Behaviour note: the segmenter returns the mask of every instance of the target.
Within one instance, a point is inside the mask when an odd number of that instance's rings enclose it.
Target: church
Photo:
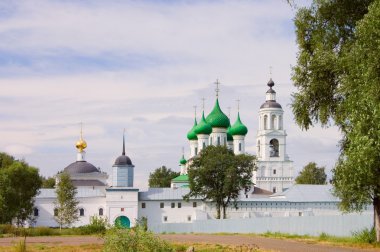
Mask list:
[[[244,125],[239,111],[235,123],[231,125],[229,117],[220,109],[218,94],[219,90],[217,81],[215,106],[206,117],[203,109],[201,119],[194,118],[194,124],[187,135],[190,147],[190,153],[187,161],[184,154],[180,160],[181,175],[173,179],[170,188],[150,188],[146,191],[141,191],[134,186],[134,165],[131,158],[126,155],[124,136],[122,152],[120,156],[116,158],[112,167],[112,174],[107,174],[86,161],[85,157],[87,144],[81,135],[79,140],[76,144],[77,152],[76,161],[62,170],[69,174],[74,185],[77,189],[76,197],[79,202],[78,207],[79,219],[73,226],[80,226],[88,224],[92,216],[106,217],[110,224],[118,223],[126,227],[133,227],[139,219],[146,217],[148,224],[173,223],[188,223],[211,219],[215,219],[216,211],[212,202],[203,201],[197,198],[184,201],[182,196],[189,192],[187,170],[192,158],[196,156],[205,148],[210,145],[225,145],[237,154],[245,153],[245,139],[249,129]],[[242,194],[238,201],[237,209],[232,206],[227,209],[227,215],[229,219],[242,218],[277,217],[323,215],[337,215],[341,214],[338,208],[339,199],[331,195],[331,185],[294,185],[294,169],[293,164],[286,152],[286,133],[283,123],[283,110],[281,105],[276,102],[276,93],[274,89],[274,83],[271,78],[268,83],[269,88],[265,95],[265,100],[259,109],[259,128],[256,138],[257,170],[253,175],[254,186],[251,192],[247,195]],[[35,226],[57,227],[58,223],[54,220],[56,194],[54,189],[41,189],[35,200],[34,212]]]

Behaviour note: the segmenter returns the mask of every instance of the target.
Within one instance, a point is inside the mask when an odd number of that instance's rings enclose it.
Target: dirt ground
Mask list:
[[[366,249],[342,247],[320,244],[310,243],[292,240],[288,240],[253,236],[243,235],[223,235],[201,234],[163,234],[158,236],[166,240],[177,243],[186,243],[190,244],[201,243],[228,245],[237,245],[254,246],[264,250],[287,252],[341,252],[380,251],[380,249]],[[72,237],[27,237],[26,240],[27,244],[42,244],[51,246],[70,245],[74,246],[88,244],[101,244],[104,242],[101,238],[94,236],[74,236]],[[0,246],[11,246],[20,239],[24,238],[0,238]]]

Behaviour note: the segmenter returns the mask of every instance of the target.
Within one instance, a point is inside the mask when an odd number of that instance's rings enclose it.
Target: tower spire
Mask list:
[[[123,134],[123,144],[122,155],[125,156],[125,129],[124,127]]]

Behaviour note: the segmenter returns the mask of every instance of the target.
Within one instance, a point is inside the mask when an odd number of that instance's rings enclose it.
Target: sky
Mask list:
[[[249,130],[246,140],[246,151],[255,155],[255,147],[259,107],[264,101],[271,68],[278,101],[284,109],[284,127],[287,132],[287,152],[294,164],[297,172],[308,162],[313,161],[329,170],[334,166],[339,153],[338,142],[341,137],[336,127],[322,128],[318,125],[308,131],[302,131],[295,123],[290,106],[292,93],[296,91],[291,80],[292,67],[296,64],[297,48],[293,20],[296,10],[288,5],[286,0],[218,1],[148,1],[73,1],[0,1],[0,152],[6,152],[39,168],[42,175],[51,177],[76,160],[75,143],[79,137],[81,121],[83,125],[83,135],[88,144],[86,160],[110,174],[114,160],[122,153],[122,136],[125,128],[126,152],[135,166],[135,186],[146,189],[149,173],[163,165],[179,172],[178,162],[185,147],[185,157],[189,156],[189,144],[186,136],[194,121],[194,106],[198,107],[198,119],[201,112],[202,96],[205,100],[205,115],[210,112],[215,101],[215,79],[221,82],[219,99],[222,110],[227,114],[231,106],[231,123],[236,120],[238,98],[240,102],[241,119]],[[308,1],[295,1],[299,6],[307,5]]]

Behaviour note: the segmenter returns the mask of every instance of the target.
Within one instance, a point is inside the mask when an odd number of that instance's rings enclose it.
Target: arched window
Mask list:
[[[35,217],[39,216],[39,212],[38,208],[34,208],[33,210],[33,214]]]
[[[217,146],[220,146],[221,145],[220,141],[220,137],[218,135],[217,140]]]
[[[281,131],[283,127],[282,124],[283,124],[282,120],[282,116],[279,116],[279,128]]]
[[[198,149],[199,148],[195,147],[195,155],[199,154],[198,153]]]
[[[272,139],[269,144],[270,150],[270,157],[279,157],[279,143],[277,139]]]
[[[264,130],[268,129],[267,128],[267,126],[268,116],[266,115],[264,115],[264,121],[263,119],[264,126]]]
[[[260,154],[260,139],[258,142],[257,150],[257,154],[260,158],[261,155]]]
[[[84,209],[82,208],[79,209],[79,214],[80,216],[84,216]]]
[[[103,208],[99,208],[99,216],[103,216]]]
[[[243,150],[242,149],[242,143],[239,143],[239,151]]]
[[[277,125],[276,124],[277,120],[276,119],[276,115],[272,115],[271,118],[271,129],[277,129]]]

